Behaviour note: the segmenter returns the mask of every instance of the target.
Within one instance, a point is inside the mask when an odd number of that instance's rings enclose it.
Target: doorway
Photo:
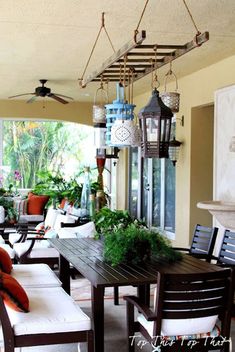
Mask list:
[[[192,234],[195,226],[198,223],[205,226],[212,226],[212,217],[208,211],[197,208],[197,203],[200,201],[213,199],[213,151],[214,129],[214,105],[205,106],[192,108],[191,135],[191,166],[190,189],[190,234]]]

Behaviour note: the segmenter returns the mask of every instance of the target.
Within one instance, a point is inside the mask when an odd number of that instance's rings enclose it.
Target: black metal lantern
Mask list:
[[[178,160],[180,147],[182,143],[174,138],[172,138],[174,139],[169,142],[169,157],[173,164],[175,167],[175,165],[177,161]]]
[[[159,91],[155,88],[152,93],[152,96],[149,102],[145,107],[140,110],[139,115],[139,121],[141,132],[141,143],[142,157],[146,158],[150,158],[154,157],[159,158],[169,158],[168,151],[171,128],[171,119],[173,115],[172,111],[163,103],[159,95]]]

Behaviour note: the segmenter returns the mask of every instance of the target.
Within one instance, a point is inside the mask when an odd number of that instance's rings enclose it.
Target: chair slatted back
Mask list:
[[[154,336],[158,336],[161,331],[161,323],[162,319],[183,319],[209,317],[219,315],[222,322],[222,330],[224,326],[230,329],[230,326],[227,321],[223,324],[223,319],[228,319],[228,315],[230,314],[232,303],[232,293],[233,287],[232,276],[232,272],[230,268],[223,268],[220,272],[207,272],[200,275],[196,273],[192,274],[158,274],[158,279],[157,292],[155,306],[155,310],[157,313],[157,319],[154,325]]]
[[[218,228],[214,227],[214,228],[207,227],[197,224],[195,228],[195,229],[189,253],[193,255],[193,254],[204,255],[208,257],[208,261],[210,261],[214,248],[217,235],[218,231]]]
[[[225,231],[222,243],[218,257],[218,262],[219,264],[223,264],[231,266],[235,266],[235,232],[232,232],[228,230],[225,230]]]

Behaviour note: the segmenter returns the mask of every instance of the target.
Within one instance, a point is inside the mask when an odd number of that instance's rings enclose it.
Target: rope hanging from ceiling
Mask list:
[[[196,34],[192,41],[182,45],[176,44],[151,44],[143,45],[142,43],[146,37],[145,31],[139,32],[139,27],[144,16],[149,0],[146,0],[136,28],[134,31],[134,38],[117,51],[115,51],[109,36],[105,28],[104,21],[104,13],[102,13],[102,24],[82,75],[79,81],[81,87],[84,88],[91,81],[96,82],[101,80],[105,82],[119,82],[123,71],[126,78],[126,70],[129,69],[133,72],[133,82],[155,71],[156,75],[156,68],[158,68],[169,63],[171,64],[173,60],[187,53],[193,49],[200,46],[209,39],[209,33],[207,32],[201,33],[198,28],[186,2],[186,0],[182,0],[184,5],[196,31]],[[85,78],[85,74],[101,32],[104,27],[104,29],[114,52],[112,56],[105,60],[101,66]],[[124,80],[124,86],[129,84],[129,80]]]
[[[105,25],[105,21],[104,17],[105,13],[103,12],[102,11],[101,25],[91,51],[87,62],[84,69],[83,73],[80,79],[79,78],[80,83],[80,85],[82,81],[86,72],[88,66],[92,57],[93,53],[95,49],[101,33],[103,28],[104,30],[106,35],[114,53],[115,53],[115,50],[113,44],[107,31]],[[102,79],[101,80],[102,82]]]

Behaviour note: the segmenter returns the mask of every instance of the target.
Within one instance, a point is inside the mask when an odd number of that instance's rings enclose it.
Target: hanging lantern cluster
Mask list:
[[[101,77],[101,85],[97,90],[94,98],[93,113],[93,121],[95,133],[95,144],[97,148],[97,156],[105,158],[107,157],[106,147],[116,148],[114,156],[113,152],[109,157],[116,157],[120,147],[137,146],[141,145],[142,157],[149,158],[155,157],[158,158],[169,158],[169,147],[171,128],[171,120],[173,112],[179,112],[179,93],[177,93],[178,86],[176,77],[172,70],[170,61],[170,70],[167,72],[165,80],[165,91],[160,97],[158,89],[159,85],[157,78],[157,45],[153,47],[155,59],[151,59],[152,63],[152,96],[149,102],[139,113],[139,127],[134,119],[133,88],[135,70],[132,66],[127,72],[128,53],[124,57],[123,64],[120,63],[120,69],[119,82],[116,86],[116,98],[111,105],[108,102],[108,96],[107,92],[103,87],[103,74]],[[176,92],[166,92],[166,82],[170,75],[174,75],[176,82]],[[83,77],[93,52],[102,29],[104,29],[114,51],[114,49],[104,25],[104,13],[102,13],[102,22],[101,27],[82,76]],[[127,101],[125,92],[127,85],[129,88],[129,96]],[[153,86],[158,83],[157,87]]]

